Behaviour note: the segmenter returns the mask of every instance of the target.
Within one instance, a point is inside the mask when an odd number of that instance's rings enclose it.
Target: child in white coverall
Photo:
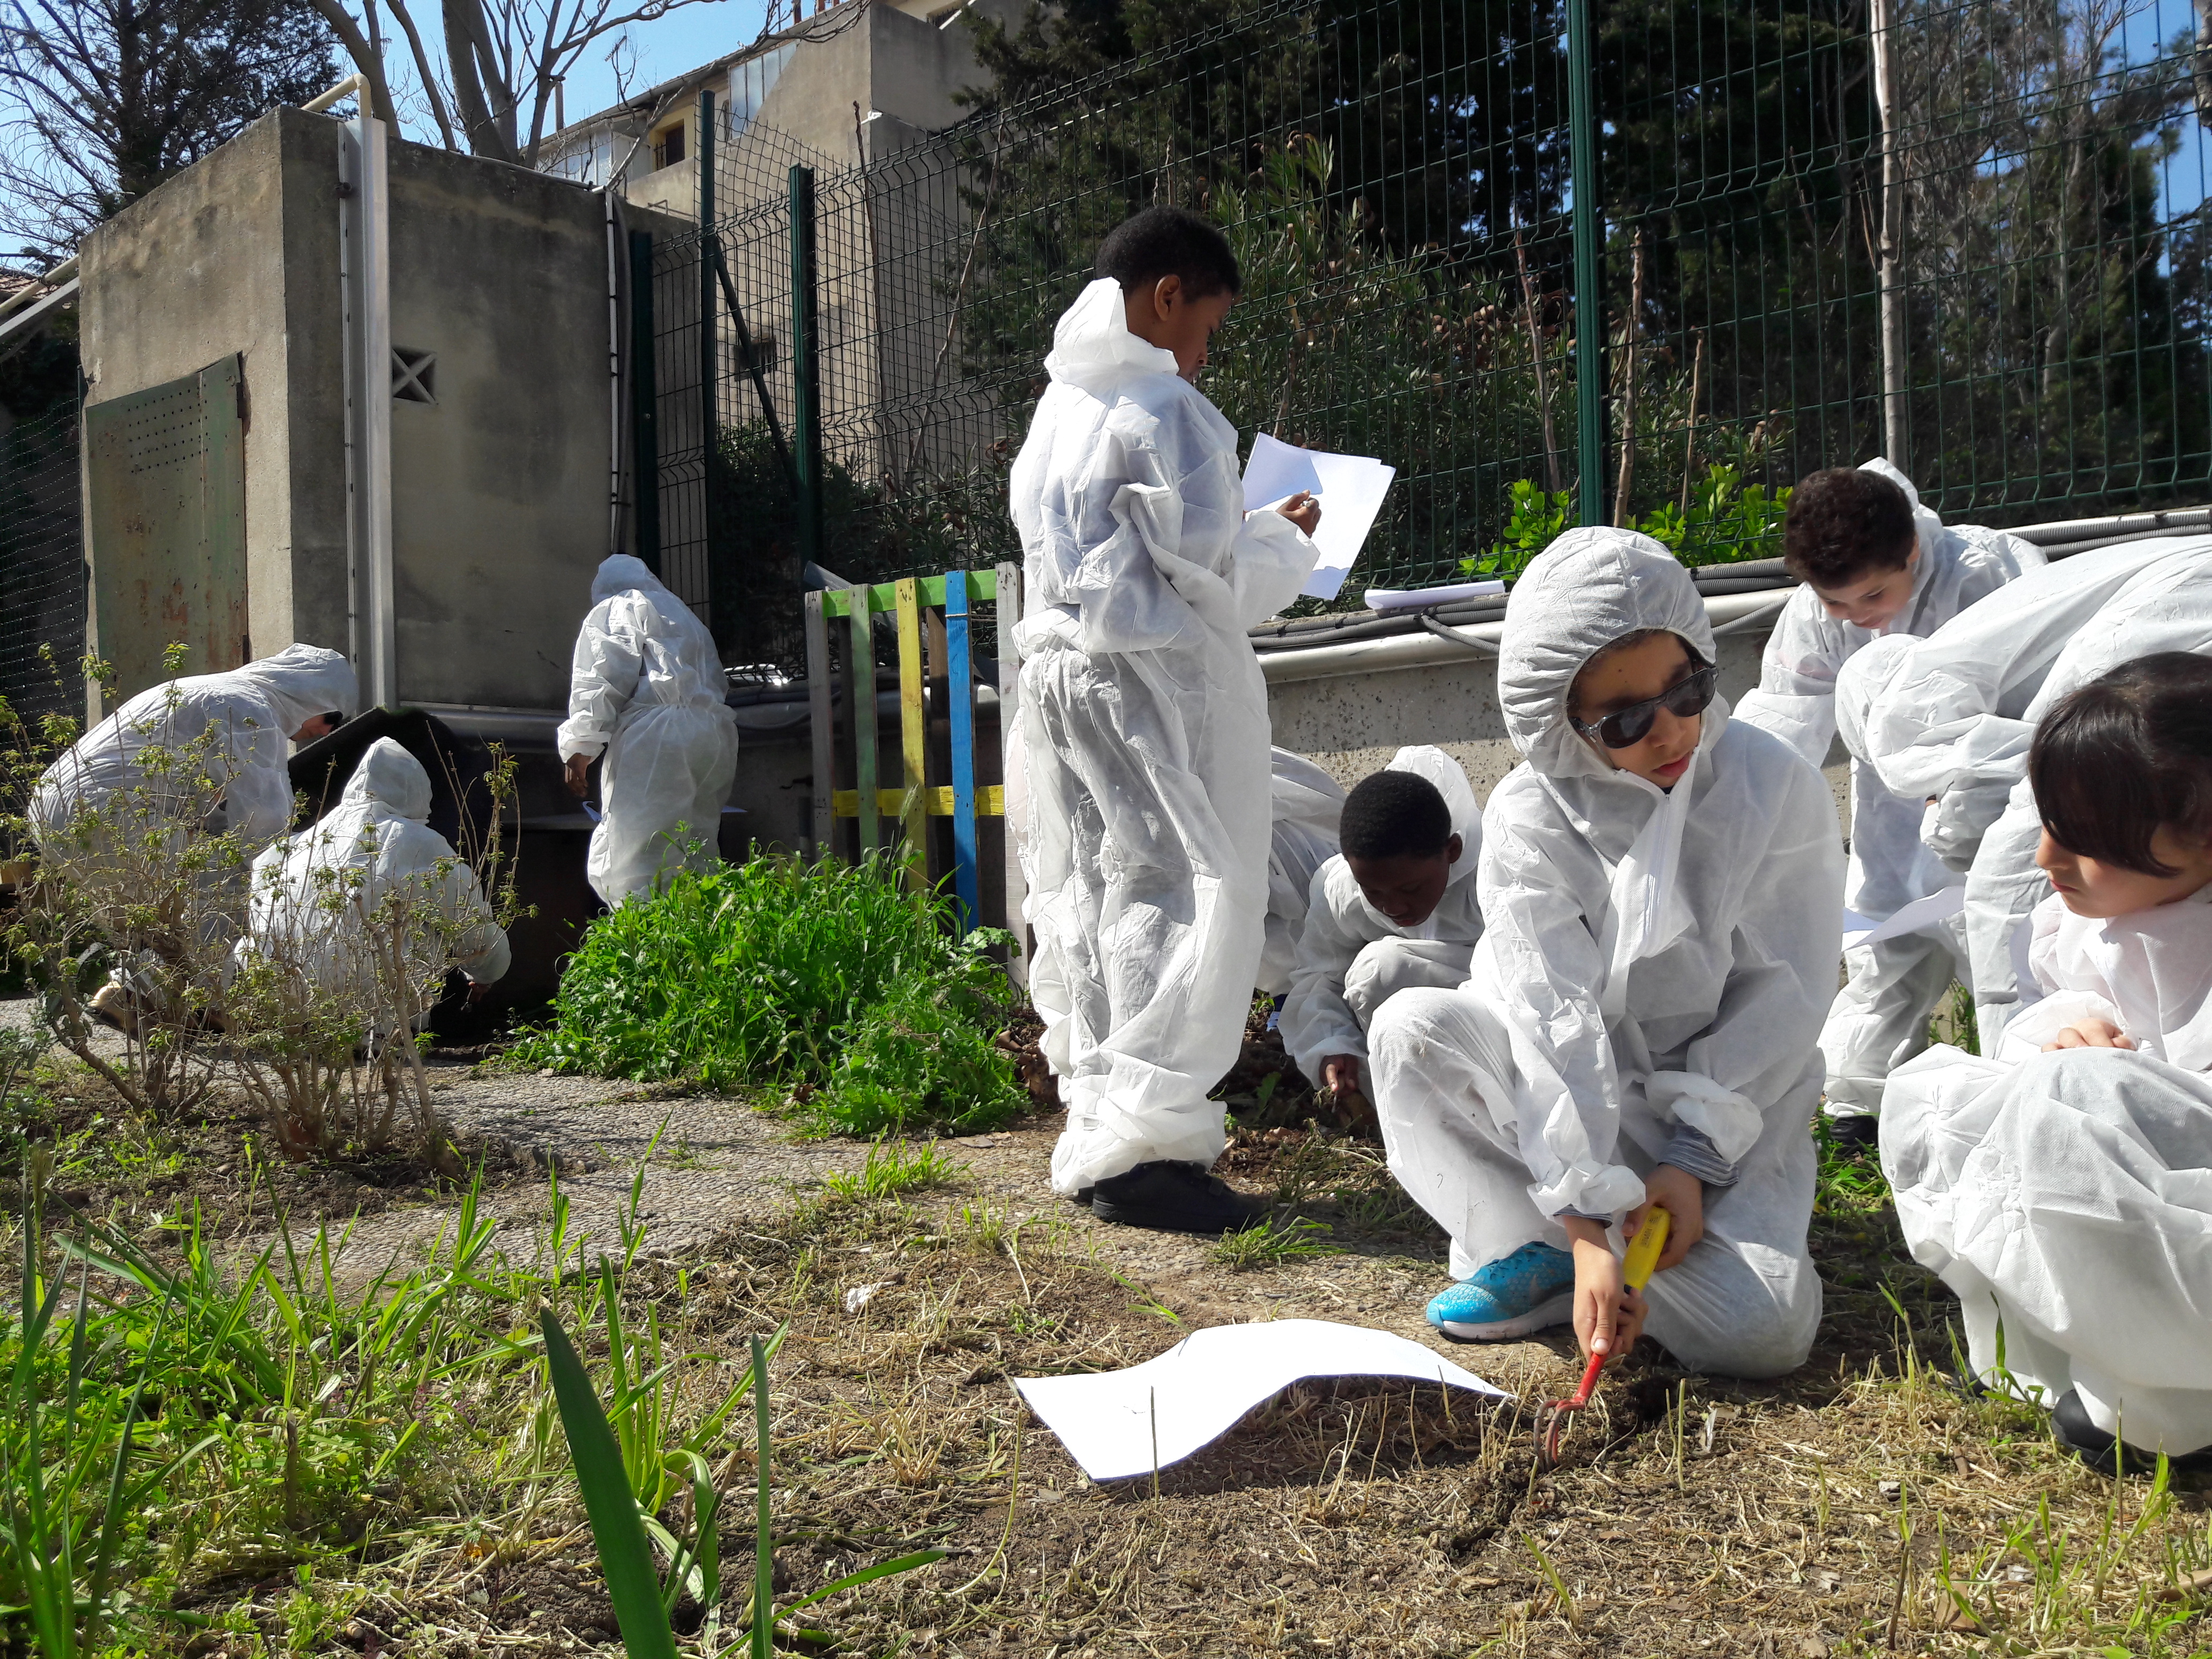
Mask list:
[[[1413,745],[1399,750],[1385,769],[1361,781],[1345,802],[1340,830],[1342,851],[1316,872],[1279,1026],[1285,1048],[1310,1082],[1333,1092],[1340,1118],[1353,1127],[1370,1118],[1366,1031],[1376,1011],[1394,994],[1414,986],[1454,988],[1464,981],[1481,925],[1474,875],[1480,847],[1481,814],[1460,763],[1433,745]]]
[[[1532,563],[1511,592],[1498,681],[1509,737],[1525,758],[1487,802],[1478,881],[1484,928],[1465,988],[1402,991],[1378,1012],[1369,1035],[1379,1113],[1393,1174],[1450,1236],[1453,1284],[1428,1304],[1430,1322],[1465,1340],[1511,1337],[1571,1322],[1585,1354],[1625,1351],[1644,1327],[1688,1369],[1746,1377],[1778,1376],[1804,1361],[1820,1320],[1821,1286],[1806,1247],[1817,1164],[1810,1123],[1823,1073],[1815,1038],[1835,986],[1844,860],[1832,798],[1823,779],[1779,739],[1733,720],[1717,689],[1711,626],[1688,573],[1655,541],[1620,529],[1570,531]],[[1670,1236],[1645,1292],[1626,1291],[1616,1252],[1656,1203],[1671,1212]]]
[[[2212,659],[2168,652],[2126,663],[2064,696],[2039,723],[2027,764],[2043,829],[2036,860],[2057,890],[2033,911],[2029,964],[2045,995],[2008,1023],[1993,1059],[1937,1047],[1893,1074],[1881,1152],[1908,1246],[1960,1296],[1971,1364],[1982,1382],[2052,1406],[2056,1437],[2093,1468],[2140,1467],[2160,1449],[2176,1458],[2212,1448]]]
[[[1242,282],[1225,237],[1197,214],[1164,206],[1143,210],[1108,236],[1097,254],[1098,276],[1057,323],[1049,380],[1010,478],[1010,509],[1025,553],[1016,791],[1009,803],[1029,890],[1025,915],[1036,935],[1030,988],[1069,1117],[1052,1160],[1052,1184],[1109,1221],[1212,1234],[1249,1224],[1256,1207],[1207,1173],[1224,1144],[1222,1109],[1208,1094],[1237,1059],[1260,964],[1268,897],[1270,731],[1264,684],[1248,629],[1294,599],[1316,564],[1319,505],[1301,495],[1271,510],[1245,513],[1234,429],[1193,384]]]
[[[1879,458],[1857,469],[1830,468],[1808,475],[1793,490],[1784,526],[1784,565],[1799,580],[1766,643],[1759,686],[1736,706],[1734,718],[1784,738],[1816,768],[1823,764],[1837,728],[1834,689],[1843,664],[1878,637],[1925,636],[1971,605],[2045,561],[2038,547],[1998,530],[1942,525],[1898,470]],[[1893,1067],[1925,1047],[1928,1018],[1963,967],[1945,929],[1896,936],[1845,953],[1849,980],[1835,997],[1820,1041],[1826,1062],[1826,1109],[1838,1139],[1865,1145],[1874,1140],[1884,1083]],[[1891,795],[1870,766],[1853,762],[1846,905],[1876,922],[1956,879],[1917,838],[1923,802]]]

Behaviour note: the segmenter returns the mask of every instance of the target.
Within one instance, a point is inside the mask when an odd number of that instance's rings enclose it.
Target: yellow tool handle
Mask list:
[[[1670,1213],[1664,1208],[1655,1206],[1648,1210],[1642,1227],[1626,1248],[1623,1265],[1623,1281],[1629,1288],[1641,1290],[1652,1276],[1659,1257],[1664,1249],[1671,1224]]]

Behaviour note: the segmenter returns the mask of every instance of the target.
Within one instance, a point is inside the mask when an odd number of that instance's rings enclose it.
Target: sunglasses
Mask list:
[[[1717,693],[1717,665],[1708,665],[1699,669],[1659,696],[1619,709],[1594,723],[1571,722],[1579,732],[1610,750],[1626,750],[1643,741],[1650,731],[1661,708],[1683,719],[1700,715],[1711,703]]]

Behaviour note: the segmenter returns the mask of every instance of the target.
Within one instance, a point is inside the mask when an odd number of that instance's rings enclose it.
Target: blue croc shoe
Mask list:
[[[1462,1340],[1497,1340],[1519,1337],[1566,1322],[1571,1319],[1575,1273],[1572,1255],[1540,1242],[1530,1242],[1504,1258],[1488,1263],[1468,1279],[1455,1284],[1429,1302],[1426,1320],[1446,1336]]]

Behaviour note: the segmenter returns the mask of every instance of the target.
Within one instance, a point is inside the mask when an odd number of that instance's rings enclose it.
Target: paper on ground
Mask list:
[[[1843,944],[1846,949],[1877,943],[1907,933],[1930,930],[1962,911],[1965,900],[1965,884],[1961,883],[1948,886],[1936,893],[1910,902],[1880,924],[1851,910],[1844,909]]]
[[[1342,455],[1288,446],[1263,433],[1256,437],[1243,477],[1244,503],[1247,512],[1273,505],[1303,490],[1320,498],[1323,514],[1314,539],[1322,554],[1302,592],[1303,596],[1328,599],[1335,598],[1370,531],[1395,474],[1395,469],[1373,458]]]
[[[1501,595],[1505,592],[1505,583],[1499,579],[1488,579],[1412,590],[1367,589],[1363,596],[1364,603],[1371,610],[1380,612],[1397,609],[1423,607]]]
[[[1015,1380],[1022,1397],[1095,1481],[1128,1478],[1176,1463],[1220,1436],[1249,1412],[1296,1381],[1315,1376],[1386,1376],[1443,1383],[1501,1398],[1504,1393],[1418,1343],[1390,1333],[1324,1321],[1302,1319],[1202,1328],[1152,1361],[1113,1372]]]

